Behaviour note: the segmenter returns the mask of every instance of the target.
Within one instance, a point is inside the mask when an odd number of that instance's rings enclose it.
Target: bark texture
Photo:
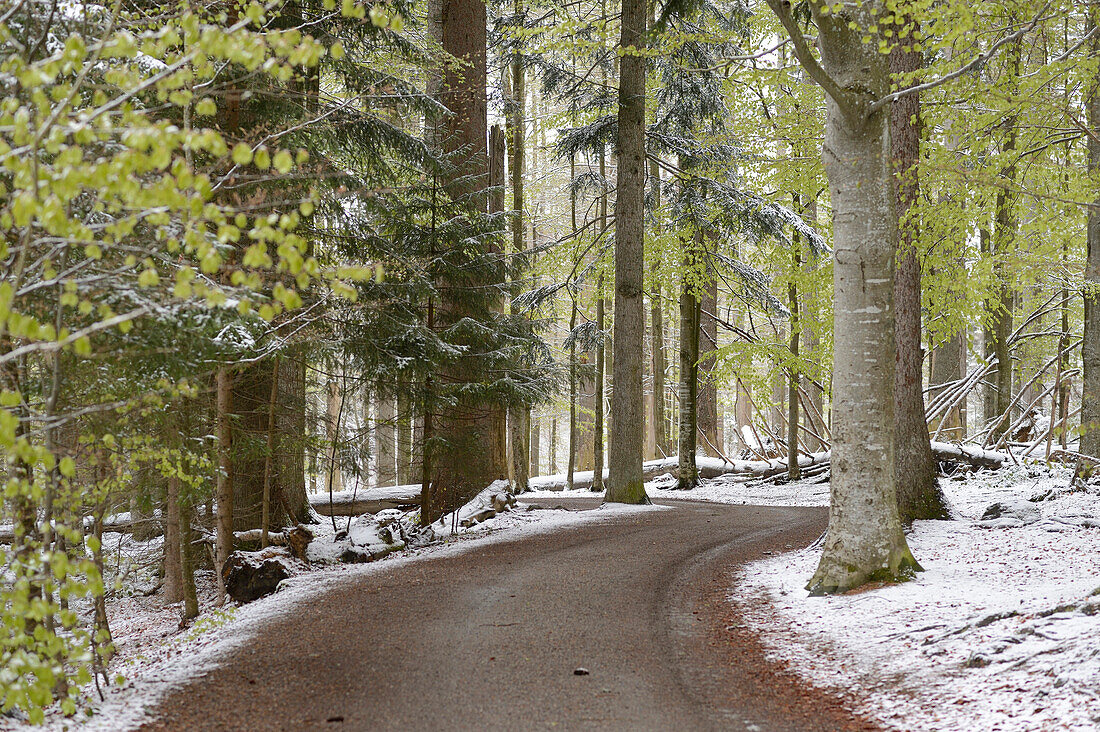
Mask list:
[[[827,111],[824,156],[834,214],[834,357],[831,497],[829,523],[820,564],[807,587],[814,594],[842,592],[869,581],[901,579],[919,568],[906,543],[898,513],[895,489],[894,391],[895,348],[893,288],[896,252],[896,213],[890,165],[889,107],[872,109],[872,103],[890,93],[889,63],[875,43],[861,43],[862,30],[875,22],[871,11],[885,13],[884,3],[876,2],[826,15],[811,3],[822,61],[820,67],[802,41],[802,29],[782,0],[767,0],[790,34],[801,64],[826,90]]]
[[[920,96],[915,92],[896,99],[891,106],[890,132],[893,152],[897,209],[899,258],[894,282],[896,343],[895,405],[897,501],[900,519],[906,524],[918,519],[946,519],[948,515],[945,500],[937,482],[927,426],[923,389],[923,363],[921,317],[921,267],[917,249],[918,221],[909,213],[919,194],[917,171],[920,149]],[[898,45],[891,51],[889,60],[890,70],[895,75],[917,72],[923,64],[923,53]]]
[[[1011,424],[1009,410],[1012,399],[1013,368],[1009,339],[1013,329],[1014,289],[1009,282],[1008,259],[1017,236],[1018,222],[1015,209],[1015,183],[1017,168],[1015,157],[1018,132],[1018,120],[1015,112],[1010,112],[1002,124],[1001,141],[1001,152],[1008,156],[1008,163],[1000,173],[1005,185],[998,188],[995,202],[992,244],[995,276],[993,292],[988,305],[992,323],[990,334],[992,338],[992,354],[997,360],[994,394],[993,416],[996,421],[992,435],[999,438]],[[1007,45],[1006,52],[1006,92],[1010,100],[1015,96],[1021,64],[1022,40],[1018,38]]]
[[[679,394],[680,412],[678,446],[679,469],[678,488],[682,490],[692,489],[698,485],[698,473],[696,456],[697,446],[697,417],[699,377],[700,305],[697,295],[698,253],[699,235],[694,235],[689,239],[683,239],[683,273],[681,277],[680,310],[680,340],[679,357],[680,375]]]
[[[1089,210],[1087,225],[1087,255],[1084,279],[1084,335],[1082,345],[1082,359],[1083,373],[1080,452],[1100,458],[1100,197]],[[1100,110],[1100,71],[1089,87],[1087,101],[1088,125],[1091,131],[1088,140],[1088,168],[1090,176],[1095,178],[1100,168]],[[1100,2],[1089,2],[1088,30],[1095,31],[1100,22]],[[1090,56],[1100,57],[1100,40],[1094,35],[1090,45]]]
[[[620,58],[617,158],[618,165],[615,210],[615,288],[613,342],[613,382],[609,460],[609,477],[605,500],[612,502],[637,503],[647,502],[642,473],[644,439],[643,370],[645,320],[643,294],[644,257],[645,109],[645,60],[637,51],[644,51],[647,19],[645,0],[625,0],[622,4],[620,50],[625,53]]]
[[[456,169],[445,185],[452,198],[469,200],[472,207],[484,211],[489,205],[484,193],[489,172],[487,134],[486,6],[483,0],[437,0],[429,10],[429,28],[445,52],[462,63],[447,65],[438,84],[437,97],[452,114],[440,125],[438,138],[444,153],[449,154]],[[421,519],[425,525],[461,505],[496,478],[507,477],[504,409],[492,401],[460,396],[452,402],[429,400],[438,413],[430,416],[425,408],[425,480]],[[453,387],[482,378],[470,365],[461,361],[437,376],[440,386]],[[436,314],[443,328],[470,314],[468,305],[459,298],[445,295]]]
[[[231,411],[232,379],[228,368],[223,366],[218,369],[216,375],[216,421],[218,441],[218,474],[216,484],[217,523],[216,528],[216,556],[217,564],[215,571],[218,581],[220,598],[224,598],[224,585],[221,579],[220,567],[233,551],[233,468],[231,456],[232,446]]]
[[[592,487],[592,491],[601,491],[605,488],[603,479],[604,465],[604,390],[606,345],[603,336],[603,332],[606,326],[605,319],[605,300],[602,295],[603,287],[603,278],[599,279],[596,320],[597,328],[601,335],[596,350],[596,356],[594,388],[593,465],[594,476]]]
[[[701,289],[701,299],[699,306],[698,326],[699,334],[697,342],[699,363],[698,365],[697,426],[701,443],[700,447],[705,456],[720,457],[719,452],[721,448],[718,401],[718,385],[713,372],[716,364],[715,352],[717,348],[718,323],[715,317],[718,309],[717,288],[717,281],[708,265],[706,281]]]

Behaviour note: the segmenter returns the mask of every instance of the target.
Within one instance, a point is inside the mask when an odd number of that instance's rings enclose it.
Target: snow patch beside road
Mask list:
[[[867,700],[864,712],[899,730],[1095,730],[1100,728],[1100,577],[1100,508],[1097,490],[1067,492],[1072,470],[1016,467],[970,475],[959,481],[942,481],[958,521],[917,521],[908,537],[911,549],[925,570],[910,582],[824,598],[810,598],[804,588],[818,561],[820,549],[809,549],[752,563],[741,571],[734,599],[774,654],[813,683],[852,690]],[[995,502],[1018,507],[1022,503],[1034,510],[1024,521],[980,520],[989,506]]]

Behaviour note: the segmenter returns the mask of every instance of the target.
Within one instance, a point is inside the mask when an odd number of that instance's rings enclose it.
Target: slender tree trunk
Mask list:
[[[167,478],[165,507],[164,564],[164,580],[165,600],[168,604],[179,602],[183,596],[183,582],[181,566],[180,511],[180,485],[178,476],[172,475]]]
[[[651,293],[650,297],[652,380],[653,386],[652,419],[656,457],[667,457],[669,453],[664,399],[666,362],[665,352],[661,275],[659,268],[659,258],[654,257],[651,269]],[[652,196],[659,215],[661,187],[660,169],[656,160],[651,160],[649,173],[652,187]],[[655,232],[662,232],[659,220]]]
[[[929,398],[934,399],[942,394],[946,385],[956,382],[965,375],[966,339],[966,331],[961,329],[943,342],[933,348]],[[962,399],[960,405],[949,410],[933,427],[943,426],[942,437],[947,440],[963,440],[966,435],[966,400]]]
[[[886,9],[880,0],[857,7],[847,5],[839,12],[823,15],[818,5],[810,4],[816,26],[823,68],[816,78],[826,89],[826,127],[824,157],[834,214],[834,357],[831,496],[829,524],[819,565],[807,588],[814,594],[842,592],[872,580],[900,579],[919,568],[907,545],[898,514],[895,487],[894,389],[895,351],[893,287],[897,241],[896,212],[890,164],[889,109],[870,105],[890,92],[889,64],[874,42],[863,44],[862,35]],[[767,0],[795,40],[794,47],[804,68],[820,69],[802,43],[802,29],[783,0]]]
[[[1084,278],[1084,333],[1082,345],[1083,376],[1080,451],[1085,454],[1100,458],[1100,196],[1088,210],[1087,231],[1087,251]],[[1091,133],[1088,137],[1088,170],[1090,178],[1095,179],[1100,171],[1100,82],[1099,71],[1089,86],[1086,102],[1088,121]],[[1100,41],[1095,34],[1100,22],[1100,2],[1094,0],[1088,4],[1088,30],[1094,33],[1090,46],[1090,56],[1094,59],[1100,58]]]
[[[895,467],[899,516],[904,524],[919,519],[944,519],[948,517],[945,500],[937,482],[926,419],[922,377],[923,367],[921,316],[921,269],[917,251],[918,223],[911,209],[918,199],[917,165],[920,157],[920,93],[913,92],[896,100],[891,105],[890,131],[895,175],[895,191],[898,221],[899,260],[894,281],[896,344],[895,399],[896,448]],[[890,54],[890,71],[896,75],[917,72],[923,65],[923,53],[898,45]]]
[[[233,550],[233,484],[231,413],[232,378],[228,367],[223,366],[218,369],[216,379],[216,416],[218,439],[218,456],[219,470],[216,486],[217,520],[216,543],[216,573],[220,602],[224,602],[225,590],[222,568],[226,560]]]
[[[413,457],[412,432],[412,400],[409,391],[409,384],[399,384],[396,397],[397,404],[396,423],[397,435],[396,440],[397,474],[397,481],[399,485],[408,485],[413,483],[415,479],[412,471]],[[369,409],[369,400],[364,406]]]
[[[1015,195],[1009,192],[1015,187],[1017,168],[1014,158],[1018,133],[1018,119],[1013,111],[1004,120],[1001,151],[1009,157],[1009,162],[1000,174],[1006,185],[997,189],[994,214],[993,246],[995,281],[991,305],[993,345],[993,354],[997,360],[994,418],[997,420],[992,434],[994,438],[1000,437],[1007,429],[1012,421],[1009,409],[1012,399],[1012,379],[1013,367],[1009,341],[1013,328],[1014,291],[1009,281],[1008,260],[1017,235],[1018,222],[1015,211]],[[1009,43],[1006,50],[1007,64],[1006,74],[1008,95],[1014,102],[1020,70],[1023,39],[1018,38]]]
[[[390,486],[395,485],[397,476],[395,439],[396,413],[393,395],[384,392],[380,384],[376,389],[376,421],[374,427],[376,438],[377,486]]]
[[[532,416],[530,420],[530,477],[537,477],[540,475],[541,445],[541,419],[536,416]]]
[[[548,460],[548,473],[552,475],[557,475],[557,449],[558,427],[558,420],[555,415],[550,421],[549,447]]]
[[[578,435],[577,424],[577,366],[576,345],[574,341],[570,343],[569,358],[569,382],[570,390],[569,413],[569,427],[566,484],[569,490],[573,490],[574,474],[578,444],[577,439]],[[571,335],[576,328],[577,308],[575,300],[571,309],[570,331]]]
[[[692,489],[698,485],[698,473],[696,457],[697,439],[697,406],[699,347],[699,331],[700,307],[697,295],[699,272],[699,250],[702,239],[702,231],[695,231],[691,238],[682,238],[683,254],[683,272],[681,281],[680,308],[680,346],[679,353],[680,381],[679,390],[680,412],[678,448],[679,475],[678,488],[682,490]]]
[[[605,488],[603,477],[604,469],[604,403],[605,357],[606,348],[604,339],[605,321],[605,300],[603,296],[603,278],[601,274],[597,285],[596,324],[599,336],[596,352],[594,402],[593,457],[593,479],[591,487],[592,492],[602,492]]]
[[[620,62],[615,220],[615,286],[613,348],[613,382],[609,460],[609,480],[604,500],[612,502],[647,503],[642,472],[644,433],[642,366],[645,324],[643,295],[644,251],[645,114],[646,99],[644,55],[629,50],[645,51],[647,15],[645,0],[623,0],[621,17]]]
[[[717,280],[714,275],[712,267],[708,264],[706,268],[706,281],[701,290],[702,299],[700,303],[698,348],[699,352],[697,413],[698,431],[702,441],[701,448],[704,454],[713,457],[720,457],[719,452],[721,446],[719,432],[718,385],[714,372],[716,361],[714,352],[717,348]]]
[[[193,534],[192,530],[193,506],[190,499],[184,498],[180,508],[180,531],[181,549],[180,560],[182,584],[183,611],[182,615],[185,622],[198,616],[198,604],[194,573],[194,563],[192,557],[192,548]]]
[[[799,431],[799,369],[793,365],[788,371],[788,413],[787,417],[788,429],[788,464],[787,469],[788,479],[792,481],[800,479],[801,473],[798,459],[799,455],[798,445]],[[800,237],[796,235],[793,240],[792,261],[792,277],[788,284],[788,298],[791,315],[790,319],[791,329],[789,344],[790,353],[793,361],[798,360],[802,325],[799,308],[798,288],[794,278],[801,266]]]
[[[513,86],[512,112],[508,119],[510,131],[510,167],[513,208],[512,230],[513,240],[513,250],[517,254],[525,249],[524,184],[524,174],[526,143],[526,122],[525,111],[526,95],[525,72],[522,55],[517,51],[512,61],[511,72]],[[529,405],[510,407],[508,416],[512,449],[512,470],[516,493],[528,491],[529,466],[532,461],[530,445],[531,423],[531,409]],[[515,0],[513,9],[516,17],[522,17],[524,12],[522,0]]]
[[[326,431],[328,460],[326,484],[329,491],[336,492],[343,490],[342,472],[339,458],[342,439],[341,431],[344,396],[342,392],[339,378],[335,376],[330,376],[327,383],[326,424]],[[391,401],[391,412],[389,416],[389,425],[391,440],[389,457],[391,465],[391,484],[393,477],[393,451],[392,442],[393,426],[392,403]]]

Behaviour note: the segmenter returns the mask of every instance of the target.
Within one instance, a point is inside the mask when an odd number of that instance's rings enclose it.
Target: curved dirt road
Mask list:
[[[268,622],[252,645],[229,652],[220,667],[167,695],[147,730],[302,730],[599,729],[858,730],[875,728],[847,712],[839,700],[805,688],[792,675],[767,663],[751,635],[740,628],[728,602],[729,573],[738,564],[768,552],[803,546],[818,536],[826,523],[824,509],[750,507],[678,502],[669,510],[641,511],[419,561],[353,579],[341,589],[320,595],[292,615]],[[578,666],[591,673],[575,676]]]

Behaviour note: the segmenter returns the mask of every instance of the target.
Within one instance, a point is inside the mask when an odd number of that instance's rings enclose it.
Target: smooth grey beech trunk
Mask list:
[[[1080,452],[1096,457],[1100,455],[1100,207],[1100,197],[1088,211],[1087,234],[1087,256],[1084,277],[1084,331],[1082,347],[1083,380]],[[1088,138],[1088,170],[1091,177],[1095,177],[1100,169],[1100,115],[1100,72],[1088,89],[1087,105],[1088,125],[1092,130]],[[1093,0],[1088,7],[1088,29],[1093,32],[1100,23],[1100,3]],[[1090,56],[1100,56],[1100,40],[1094,35],[1090,45]]]
[[[843,12],[822,15],[817,4],[810,4],[817,25],[821,64],[816,61],[784,0],[767,0],[790,36],[801,65],[826,91],[827,118],[823,153],[834,215],[834,353],[831,502],[828,529],[819,565],[807,588],[814,594],[842,592],[873,580],[903,579],[919,568],[906,542],[898,514],[895,483],[894,391],[895,368],[894,277],[897,239],[895,206],[890,164],[889,105],[874,104],[890,92],[888,57],[879,52],[876,38],[866,45],[860,39],[886,9],[884,2],[865,3],[859,8],[846,6]]]
[[[620,48],[626,52],[620,59],[617,159],[618,166],[615,211],[615,290],[612,347],[612,379],[611,424],[608,455],[609,475],[605,498],[607,502],[648,503],[643,481],[644,417],[643,379],[645,315],[643,296],[644,254],[643,244],[645,164],[645,59],[638,51],[645,50],[647,17],[645,0],[624,0],[622,4]]]

